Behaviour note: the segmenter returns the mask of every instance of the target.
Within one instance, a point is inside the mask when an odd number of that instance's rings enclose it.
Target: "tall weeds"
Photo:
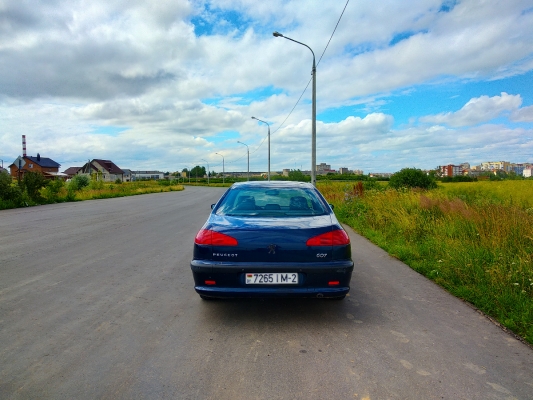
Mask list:
[[[69,186],[68,184],[63,187],[54,193],[51,193],[48,187],[41,189],[41,195],[49,202],[77,201],[120,197],[151,193],[175,191],[184,190],[183,186],[173,182],[163,185],[155,181],[124,182],[119,184],[92,181],[89,185],[78,190]]]
[[[530,201],[533,190],[533,181],[510,181],[449,184],[429,192],[419,191],[369,190],[358,196],[353,195],[353,189],[345,184],[330,184],[318,187],[335,208],[336,214],[340,219],[399,259],[445,288],[455,295],[469,302],[533,344],[533,212]]]

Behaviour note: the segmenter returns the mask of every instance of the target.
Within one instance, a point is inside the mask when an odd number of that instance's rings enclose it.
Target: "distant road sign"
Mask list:
[[[23,168],[26,163],[24,159],[20,156],[14,161],[15,166],[18,168]],[[20,165],[19,167],[19,163],[20,161]]]

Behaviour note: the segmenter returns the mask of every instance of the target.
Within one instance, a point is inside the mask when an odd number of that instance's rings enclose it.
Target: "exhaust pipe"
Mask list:
[[[322,298],[325,296],[321,293],[318,293],[317,296],[317,298]]]

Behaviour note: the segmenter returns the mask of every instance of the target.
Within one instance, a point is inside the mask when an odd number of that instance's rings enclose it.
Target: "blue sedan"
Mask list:
[[[237,183],[230,187],[213,207],[208,219],[195,237],[193,258],[191,265],[196,291],[203,299],[223,298],[307,297],[343,299],[349,291],[353,266],[349,237],[337,220],[331,207],[315,187],[306,182],[251,182]]]

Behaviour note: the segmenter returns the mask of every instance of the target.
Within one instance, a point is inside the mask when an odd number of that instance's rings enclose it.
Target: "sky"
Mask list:
[[[27,155],[47,157],[61,164],[61,170],[82,165],[90,159],[110,159],[122,169],[175,171],[200,165],[217,172],[247,171],[247,148],[251,171],[267,172],[269,123],[271,171],[311,169],[312,84],[312,54],[308,48],[285,38],[289,37],[310,47],[316,56],[316,123],[317,163],[326,163],[336,170],[342,167],[369,173],[398,171],[403,168],[433,169],[441,165],[492,161],[533,162],[533,3],[529,0],[381,0],[301,0],[295,1],[219,0],[213,1],[191,0],[0,0],[0,159],[7,168],[22,152],[22,135],[26,135]],[[281,32],[285,37],[273,37],[273,31]]]

